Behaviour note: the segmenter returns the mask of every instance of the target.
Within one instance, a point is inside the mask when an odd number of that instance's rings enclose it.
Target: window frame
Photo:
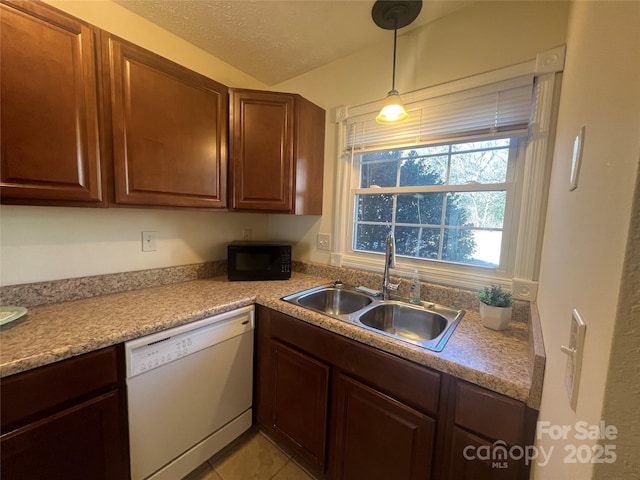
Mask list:
[[[421,260],[419,266],[420,278],[427,282],[474,290],[490,283],[498,284],[511,289],[516,299],[535,301],[537,293],[537,280],[548,189],[548,180],[553,149],[554,132],[559,100],[560,77],[564,64],[565,45],[537,55],[535,60],[411,93],[410,96],[429,90],[429,95],[441,95],[477,87],[527,74],[534,74],[534,96],[528,136],[520,142],[516,175],[517,200],[514,204],[509,230],[510,239],[507,256],[506,268],[500,271],[483,267]],[[349,114],[349,106],[336,107],[335,116],[337,127],[336,209],[334,217],[334,248],[331,254],[331,265],[382,273],[383,263],[380,253],[363,253],[352,250],[354,196],[351,192],[355,174],[351,155],[344,155],[345,131]],[[416,263],[401,257],[397,267],[392,273],[408,278],[412,276]],[[352,109],[359,112],[378,110],[378,101]]]

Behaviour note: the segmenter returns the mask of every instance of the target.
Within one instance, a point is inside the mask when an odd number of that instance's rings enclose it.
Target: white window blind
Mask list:
[[[480,87],[439,96],[429,96],[428,89],[413,95],[405,105],[409,118],[405,121],[396,125],[383,125],[375,121],[376,111],[350,116],[347,120],[344,143],[346,151],[367,151],[392,148],[398,146],[407,146],[479,136],[507,135],[512,136],[526,135],[530,118],[533,88],[533,75],[528,75]]]

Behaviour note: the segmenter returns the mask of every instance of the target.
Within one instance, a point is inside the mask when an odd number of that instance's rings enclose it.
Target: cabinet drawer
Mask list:
[[[436,413],[439,405],[441,375],[427,368],[390,354],[347,339],[339,338],[345,347],[338,349],[340,353],[337,365],[343,370],[381,391],[406,404],[426,413]]]
[[[467,383],[458,381],[456,385],[456,396],[455,423],[479,434],[494,440],[502,440],[510,445],[520,444],[523,440],[523,432],[525,417],[525,405],[521,402]]]
[[[104,349],[4,378],[1,383],[0,396],[2,434],[6,432],[55,412],[100,391],[104,391],[117,384],[118,374],[117,352],[116,347],[109,347]]]

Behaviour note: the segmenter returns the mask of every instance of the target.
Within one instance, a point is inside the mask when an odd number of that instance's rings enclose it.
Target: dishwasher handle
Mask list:
[[[254,329],[255,317],[253,305],[210,317],[130,341],[125,343],[125,350],[127,378],[131,378],[148,372],[239,335],[246,333]]]

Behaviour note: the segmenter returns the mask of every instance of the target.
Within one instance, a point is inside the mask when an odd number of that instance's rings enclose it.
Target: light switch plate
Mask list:
[[[572,410],[576,410],[583,353],[586,325],[578,311],[575,308],[572,313],[569,342],[569,346],[562,346],[561,350],[568,355],[565,373],[565,384],[569,398]]]
[[[571,162],[570,181],[570,185],[569,190],[572,191],[576,189],[578,185],[578,180],[579,176],[582,157],[583,144],[584,142],[585,126],[582,126],[579,132],[574,141],[572,158]]]

